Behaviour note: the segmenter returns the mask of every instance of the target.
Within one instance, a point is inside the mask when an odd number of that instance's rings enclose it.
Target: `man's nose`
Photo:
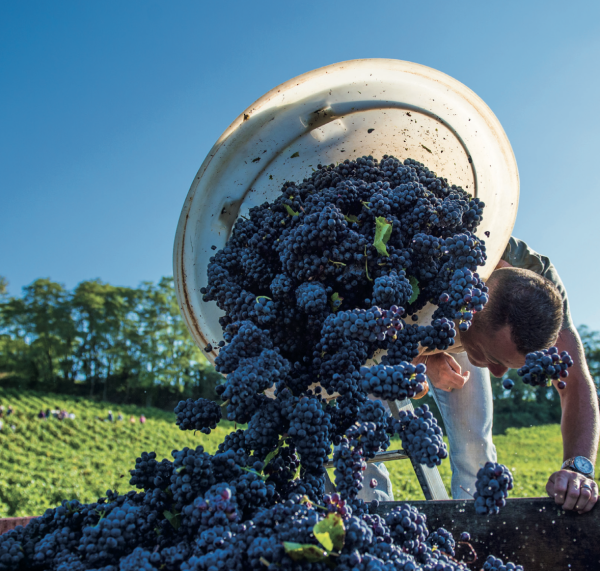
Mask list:
[[[508,368],[501,365],[492,364],[488,364],[488,368],[491,374],[499,378],[503,376],[508,370]]]

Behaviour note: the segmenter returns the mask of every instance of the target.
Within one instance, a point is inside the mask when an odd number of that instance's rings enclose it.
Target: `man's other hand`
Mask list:
[[[568,470],[559,470],[551,475],[546,486],[546,490],[549,496],[554,498],[556,504],[561,505],[564,510],[574,510],[581,514],[590,511],[594,506],[598,499],[598,486],[596,482],[576,472]]]
[[[469,371],[462,373],[461,367],[455,359],[450,354],[444,353],[438,353],[428,357],[426,364],[427,371],[426,373],[433,386],[446,392],[450,392],[454,389],[461,389],[469,379],[470,375]]]

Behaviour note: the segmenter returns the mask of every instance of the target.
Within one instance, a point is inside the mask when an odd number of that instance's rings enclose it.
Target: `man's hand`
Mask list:
[[[428,357],[426,364],[427,369],[426,373],[433,386],[446,392],[450,392],[454,389],[461,389],[468,380],[470,376],[470,372],[462,373],[461,367],[455,359],[450,355],[446,353],[438,353]]]
[[[580,514],[592,510],[598,499],[598,486],[595,481],[587,478],[581,474],[568,470],[560,470],[551,475],[546,486],[546,490],[549,496],[554,498],[556,504],[561,505],[564,510],[575,510]]]

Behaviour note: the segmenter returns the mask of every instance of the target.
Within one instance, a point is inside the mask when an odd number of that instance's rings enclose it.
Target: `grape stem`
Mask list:
[[[471,543],[470,543],[466,541],[459,541],[456,543],[463,545],[467,545],[469,548],[471,552],[473,559],[467,562],[469,565],[473,563],[478,559],[477,554]]]
[[[473,498],[474,498],[473,494],[472,494],[461,485],[460,484],[460,488],[468,494]]]

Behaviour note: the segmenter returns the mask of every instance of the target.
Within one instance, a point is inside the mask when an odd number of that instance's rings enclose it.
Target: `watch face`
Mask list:
[[[586,458],[579,456],[575,458],[573,463],[576,470],[585,474],[593,473],[593,466],[591,462]]]

